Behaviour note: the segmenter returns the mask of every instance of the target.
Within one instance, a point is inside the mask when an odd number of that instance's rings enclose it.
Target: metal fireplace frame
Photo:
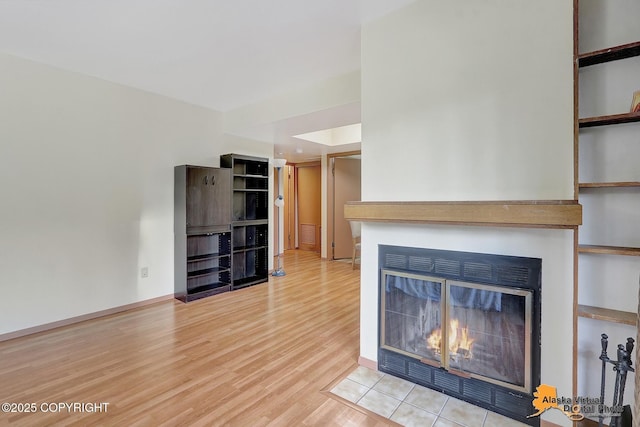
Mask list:
[[[432,282],[441,283],[440,308],[442,315],[441,323],[442,337],[440,347],[441,363],[425,359],[420,356],[386,344],[384,338],[386,328],[384,312],[385,312],[385,298],[380,297],[380,347],[406,355],[417,359],[424,363],[439,367],[451,372],[457,372],[454,368],[450,368],[448,337],[448,326],[450,319],[451,286],[458,286],[480,290],[483,290],[524,297],[525,301],[524,308],[525,329],[524,342],[524,384],[521,386],[485,376],[480,374],[464,371],[464,375],[515,390],[519,392],[532,393],[531,382],[531,338],[533,294],[532,290],[512,287],[499,286],[460,281],[409,273],[388,269],[381,269],[380,295],[383,294],[386,284],[386,276],[391,275]]]
[[[541,259],[500,255],[382,245],[378,246],[379,285],[378,312],[378,370],[441,392],[506,416],[531,426],[539,426],[539,417],[527,418],[533,411],[533,391],[540,384],[541,358]],[[524,289],[531,292],[531,312],[529,330],[529,363],[525,374],[529,382],[521,390],[481,378],[448,371],[443,367],[428,363],[414,355],[387,348],[383,344],[383,296],[385,271],[442,283],[441,293],[445,293],[445,283],[461,282],[465,285],[475,283],[488,286],[498,286],[501,293],[505,288]],[[447,329],[443,323],[442,331]]]

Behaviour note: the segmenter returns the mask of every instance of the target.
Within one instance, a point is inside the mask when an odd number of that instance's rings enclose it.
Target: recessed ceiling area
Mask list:
[[[290,163],[300,163],[320,160],[322,155],[360,150],[361,145],[360,141],[342,145],[330,146],[294,137],[312,131],[323,130],[357,124],[361,122],[361,107],[360,102],[352,103],[276,121],[271,121],[264,124],[251,126],[236,130],[234,134],[255,140],[264,141],[272,141],[274,145],[274,156],[286,158]]]
[[[333,147],[341,145],[357,143],[361,142],[361,123],[355,124],[301,134],[293,136],[296,138],[308,141]]]

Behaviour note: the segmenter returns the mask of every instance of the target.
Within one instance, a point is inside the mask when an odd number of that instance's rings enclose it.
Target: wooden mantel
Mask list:
[[[367,222],[412,223],[481,226],[496,226],[530,228],[558,228],[565,229],[576,228],[582,224],[582,207],[576,200],[529,200],[525,201],[431,201],[427,202],[415,201],[385,201],[347,202],[344,207],[345,219]]]

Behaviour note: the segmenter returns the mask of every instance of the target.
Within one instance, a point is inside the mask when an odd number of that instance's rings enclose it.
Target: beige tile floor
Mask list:
[[[390,375],[369,369],[361,366],[331,389],[331,393],[404,426],[437,427],[529,427],[524,424],[468,403]]]

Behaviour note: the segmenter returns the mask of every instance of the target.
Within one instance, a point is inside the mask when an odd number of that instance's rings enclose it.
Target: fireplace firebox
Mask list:
[[[526,418],[532,411],[533,391],[540,382],[540,321],[541,259],[380,245],[379,250],[380,284],[379,363],[380,370],[437,390],[531,425],[540,425],[537,418]]]

